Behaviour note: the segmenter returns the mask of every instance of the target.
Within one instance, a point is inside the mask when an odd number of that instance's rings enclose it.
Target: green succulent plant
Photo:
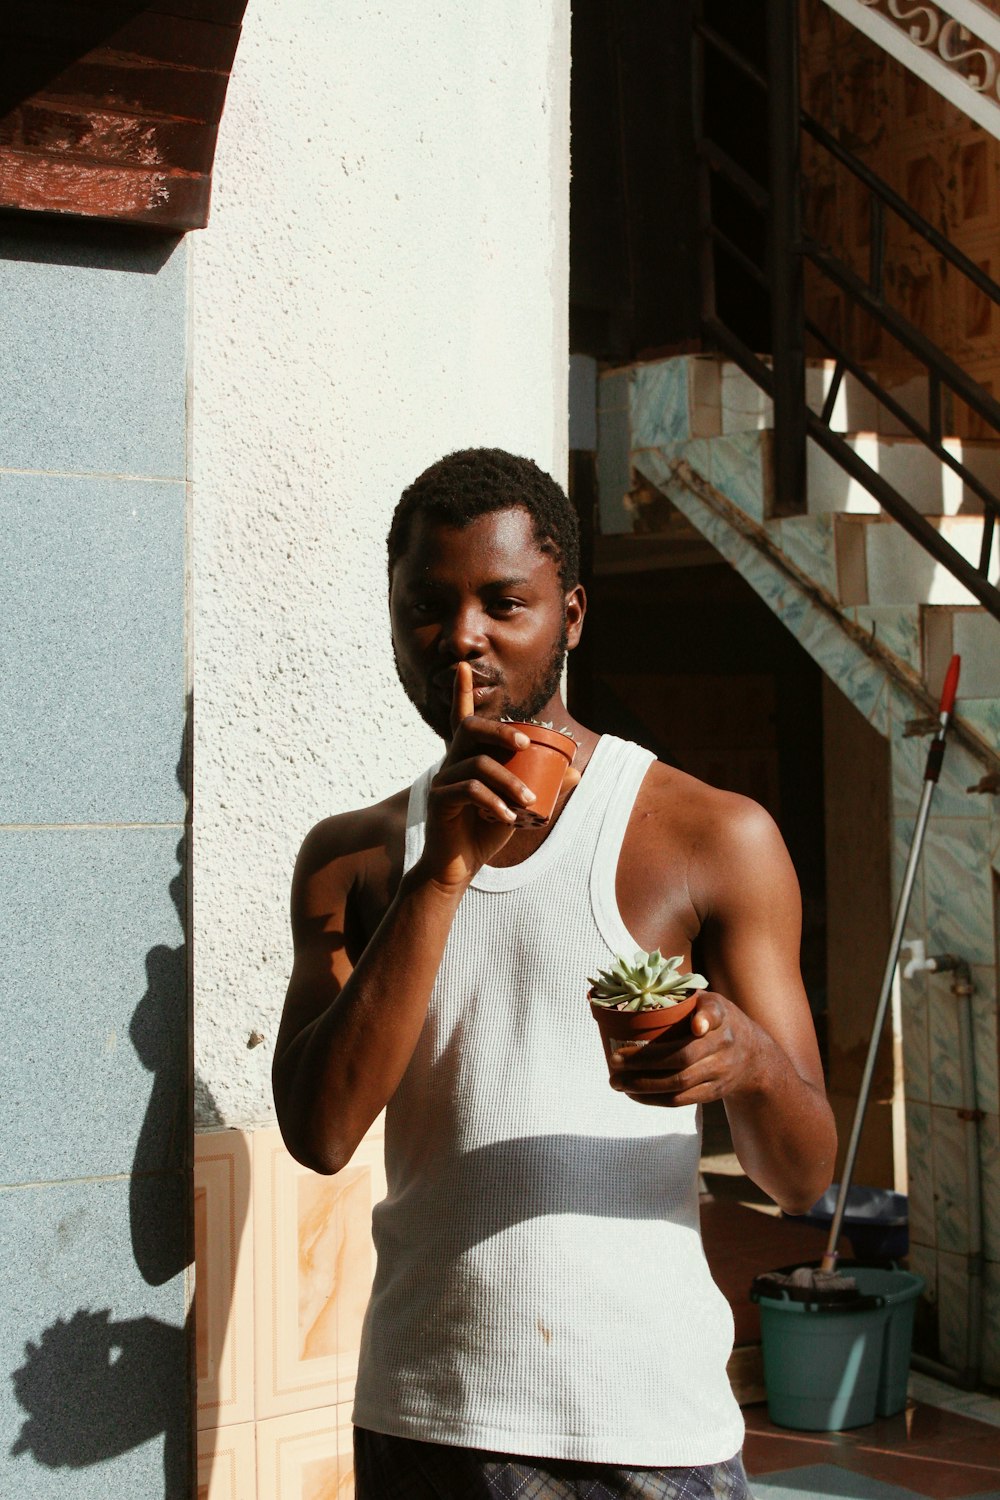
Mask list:
[[[591,987],[590,997],[595,1004],[611,1009],[633,1012],[671,1007],[679,1003],[694,989],[707,988],[708,982],[700,973],[680,973],[683,960],[680,956],[665,958],[657,950],[650,953],[637,952],[631,964],[619,955],[608,970],[599,970],[599,978],[587,980]]]
[[[552,731],[554,727],[552,721],[543,721],[536,718],[528,718],[514,719],[507,715],[502,715],[500,722],[507,723],[526,723]],[[576,741],[576,737],[568,727],[564,726],[556,732]]]

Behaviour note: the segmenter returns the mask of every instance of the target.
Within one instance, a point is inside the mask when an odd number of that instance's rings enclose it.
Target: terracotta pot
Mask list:
[[[615,1010],[590,1002],[592,1013],[598,1024],[610,1072],[612,1053],[633,1050],[661,1037],[676,1026],[686,1023],[696,1004],[700,990],[695,989],[674,1006],[633,1012]]]
[[[577,744],[570,736],[529,723],[519,722],[511,726],[528,736],[532,742],[529,748],[512,752],[504,764],[536,793],[536,800],[531,806],[520,811],[516,819],[516,826],[542,826],[551,819],[562,784],[565,772],[575,757]]]

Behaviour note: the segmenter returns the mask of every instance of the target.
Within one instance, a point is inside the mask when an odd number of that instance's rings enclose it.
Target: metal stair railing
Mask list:
[[[991,301],[1000,305],[1000,287],[799,105],[797,82],[797,6],[794,0],[767,0],[767,73],[708,22],[700,0],[694,23],[696,128],[700,165],[704,337],[735,361],[774,401],[774,467],[776,507],[780,514],[803,513],[806,493],[806,438],[812,438],[988,610],[1000,620],[1000,589],[988,578],[1000,500],[943,442],[942,395],[947,388],[1000,437],[1000,404],[885,298],[884,279],[886,212],[893,213]],[[861,458],[830,422],[844,373],[849,373],[980,500],[983,511],[978,563],[971,563],[900,491]],[[872,211],[868,279],[862,279],[828,247],[806,239],[801,231],[800,141],[804,131],[866,187]],[[806,314],[803,284],[806,261],[847,300],[887,331],[927,373],[928,421],[923,423],[900,404],[869,368]],[[768,122],[767,182],[762,182],[707,133],[705,95],[705,49],[712,49],[762,94]],[[769,364],[719,314],[715,293],[716,253],[732,262],[764,292],[770,304],[771,356]],[[712,187],[721,178],[764,223],[766,248],[764,266],[715,221]],[[808,407],[805,386],[805,337],[807,332],[835,362],[831,385],[819,415]]]

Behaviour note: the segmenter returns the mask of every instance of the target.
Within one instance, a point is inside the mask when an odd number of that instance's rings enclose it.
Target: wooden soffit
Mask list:
[[[0,0],[0,208],[147,225],[178,232],[207,224],[216,138],[247,0],[161,0],[152,4],[127,0]]]

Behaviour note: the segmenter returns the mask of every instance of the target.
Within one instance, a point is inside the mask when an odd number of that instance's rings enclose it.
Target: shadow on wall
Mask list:
[[[109,1461],[163,1434],[164,1442],[164,1500],[186,1500],[192,1490],[192,1424],[190,1418],[190,1351],[193,1313],[180,1326],[149,1316],[115,1321],[112,1308],[81,1308],[69,1319],[60,1318],[25,1345],[25,1362],[11,1375],[17,1400],[28,1414],[11,1452],[30,1455],[47,1468],[80,1468]],[[188,920],[186,866],[188,827],[177,848],[178,870],[169,886],[185,940],[175,948],[157,944],[146,956],[147,987],[132,1016],[128,1035],[143,1065],[153,1074],[152,1089],[134,1154],[129,1202],[132,1249],[138,1271],[149,1286],[161,1286],[183,1273],[193,1260],[191,1215],[192,1105],[187,960]],[[188,786],[190,699],[177,777],[185,792]],[[211,1113],[212,1104],[203,1086],[195,1085]]]

